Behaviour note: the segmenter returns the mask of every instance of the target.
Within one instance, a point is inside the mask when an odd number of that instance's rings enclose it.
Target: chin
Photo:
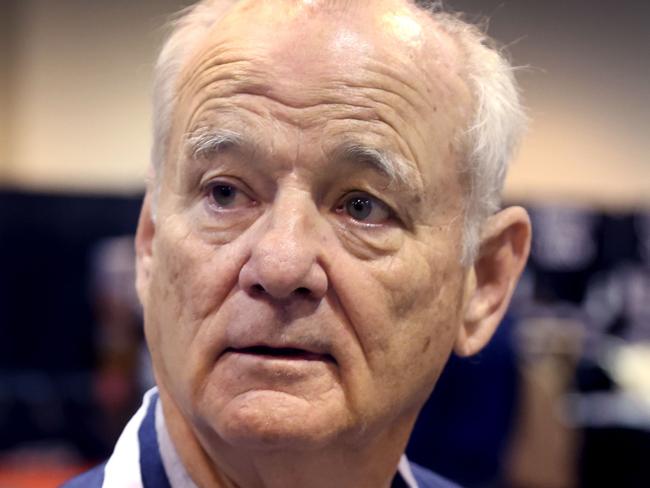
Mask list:
[[[315,405],[310,401],[285,392],[266,390],[257,390],[244,393],[229,400],[219,412],[204,411],[202,416],[211,429],[223,442],[237,448],[272,451],[278,449],[317,450],[325,446],[335,444],[337,439],[345,437],[346,426],[342,419],[347,417],[338,409]]]

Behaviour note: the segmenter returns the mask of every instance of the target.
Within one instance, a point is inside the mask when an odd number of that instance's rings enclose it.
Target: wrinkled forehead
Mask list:
[[[215,68],[221,62],[227,62],[237,57],[241,60],[254,60],[265,76],[275,76],[282,81],[293,80],[297,83],[343,76],[373,63],[382,64],[400,74],[405,85],[420,84],[423,91],[429,91],[433,88],[464,80],[464,59],[456,42],[439,28],[431,17],[404,0],[270,0],[264,1],[242,0],[235,3],[197,45],[180,77],[181,85],[198,72]]]

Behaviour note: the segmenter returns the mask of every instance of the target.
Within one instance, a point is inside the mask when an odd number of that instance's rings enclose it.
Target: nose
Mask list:
[[[322,263],[323,238],[319,234],[319,214],[315,204],[305,195],[278,195],[271,209],[267,220],[252,245],[250,257],[240,270],[239,285],[250,294],[263,294],[277,300],[284,300],[292,298],[321,299],[326,294],[328,286],[328,278]]]

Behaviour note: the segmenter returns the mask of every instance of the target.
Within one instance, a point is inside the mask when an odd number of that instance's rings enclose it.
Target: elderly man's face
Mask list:
[[[141,258],[140,292],[145,308],[146,331],[162,396],[170,399],[202,438],[242,446],[322,446],[337,440],[354,444],[379,433],[406,436],[456,341],[465,303],[466,271],[461,265],[463,195],[457,146],[470,117],[471,97],[460,72],[463,59],[450,39],[434,32],[431,22],[398,3],[350,11],[319,12],[304,1],[280,7],[269,1],[253,8],[243,1],[200,45],[182,73],[168,156],[161,183],[155,226],[151,224],[150,247]]]

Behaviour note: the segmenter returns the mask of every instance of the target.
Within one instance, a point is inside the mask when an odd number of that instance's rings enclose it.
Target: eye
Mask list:
[[[375,198],[369,195],[361,193],[348,195],[336,209],[337,213],[346,213],[353,219],[359,222],[370,224],[379,224],[383,223],[389,219],[392,214],[386,204]]]
[[[232,184],[221,182],[210,185],[209,192],[209,197],[212,204],[221,209],[230,209],[250,205],[254,202],[248,195]]]

